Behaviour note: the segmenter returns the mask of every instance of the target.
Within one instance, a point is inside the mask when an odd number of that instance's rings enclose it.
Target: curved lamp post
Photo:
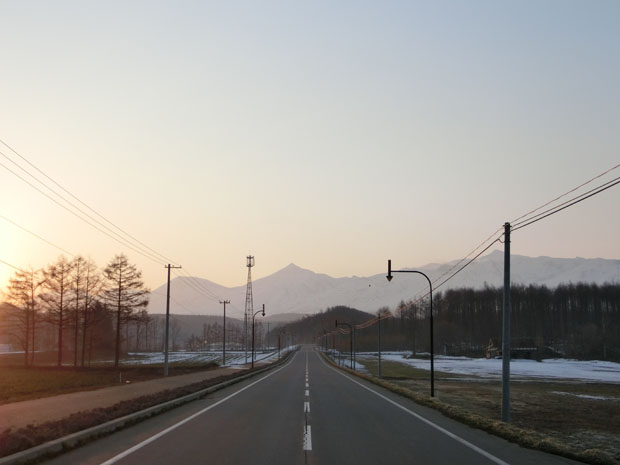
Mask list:
[[[424,273],[420,271],[410,270],[391,270],[391,260],[388,260],[388,274],[386,277],[389,283],[393,279],[392,273],[414,273],[419,274],[424,276],[428,282],[430,289],[430,349],[431,383],[431,397],[434,397],[434,354],[433,331],[433,323],[432,290],[432,284],[428,276]]]
[[[255,350],[255,318],[257,314],[262,313],[263,318],[265,315],[265,306],[263,303],[262,308],[262,310],[260,310],[254,313],[252,319],[252,359],[251,368],[254,368]]]
[[[351,324],[343,322],[339,323],[336,319],[335,324],[336,328],[339,326],[345,326],[349,327],[350,333],[350,343],[351,363],[351,369],[355,370],[354,366],[355,362],[354,362],[353,341],[353,328]]]

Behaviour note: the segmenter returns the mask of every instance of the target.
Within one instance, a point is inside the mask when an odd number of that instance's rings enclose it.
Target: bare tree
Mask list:
[[[179,338],[181,331],[181,326],[177,318],[173,317],[170,320],[170,339],[173,351],[179,350]]]
[[[82,316],[82,343],[81,364],[82,368],[85,364],[85,360],[87,341],[87,331],[92,331],[92,327],[96,322],[93,313],[93,306],[101,290],[102,283],[100,274],[94,262],[90,259],[85,261],[84,266],[83,291]]]
[[[24,362],[25,366],[29,366],[29,355],[33,354],[30,363],[34,363],[36,316],[39,309],[39,304],[38,291],[43,282],[40,276],[40,272],[31,269],[29,272],[23,271],[17,271],[12,279],[10,279],[7,291],[7,298],[8,302],[14,305],[16,309],[15,315],[18,325],[16,328],[16,336],[20,343],[24,351]]]
[[[63,336],[63,331],[66,324],[65,317],[65,313],[68,308],[68,304],[71,279],[71,273],[73,266],[64,256],[60,256],[56,262],[48,266],[43,272],[45,280],[44,287],[46,292],[41,294],[41,298],[45,303],[47,310],[47,317],[50,322],[58,327],[58,337],[57,341],[58,353],[58,358],[57,365],[62,366]]]
[[[145,288],[141,278],[142,274],[135,266],[129,263],[128,259],[123,253],[113,258],[103,272],[107,284],[103,294],[105,300],[116,312],[115,367],[118,367],[120,356],[121,332],[121,326],[131,319],[138,309],[143,308],[148,304],[148,298],[149,290]]]

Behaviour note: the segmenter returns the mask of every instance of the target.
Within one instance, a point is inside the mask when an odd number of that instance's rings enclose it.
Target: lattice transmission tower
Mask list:
[[[252,320],[253,314],[253,304],[252,287],[251,268],[254,266],[255,262],[254,256],[250,255],[246,257],[247,261],[248,273],[246,293],[245,311],[244,326],[244,336],[245,358],[245,363],[247,363],[248,355],[248,345],[249,339],[248,335],[249,329],[249,323],[250,325]]]

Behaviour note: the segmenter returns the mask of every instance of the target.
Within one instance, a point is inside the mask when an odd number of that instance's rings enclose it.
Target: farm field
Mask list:
[[[122,360],[120,368],[114,369],[112,360],[98,360],[85,368],[74,368],[72,364],[65,362],[61,368],[55,366],[56,356],[54,352],[37,354],[37,365],[27,368],[23,367],[23,353],[8,353],[0,354],[0,404],[110,386],[131,382],[135,382],[158,378],[163,376],[164,355],[159,352],[129,353],[127,358]],[[218,352],[169,352],[169,372],[171,376],[216,368],[220,366],[222,353]],[[244,350],[227,352],[226,366],[241,368],[246,362]],[[277,351],[256,352],[256,362],[271,361],[279,355]],[[67,361],[72,358],[67,355]]]
[[[578,450],[600,449],[620,461],[620,364],[611,362],[562,360],[555,359],[541,362],[526,360],[512,360],[511,368],[511,424],[522,428],[542,433],[556,441]],[[440,357],[435,360],[435,394],[440,401],[479,416],[495,420],[501,420],[501,360],[472,359],[463,357]],[[429,359],[404,358],[405,353],[382,354],[382,374],[384,379],[418,393],[429,395]],[[373,375],[378,375],[378,361],[376,353],[357,354],[358,367]]]

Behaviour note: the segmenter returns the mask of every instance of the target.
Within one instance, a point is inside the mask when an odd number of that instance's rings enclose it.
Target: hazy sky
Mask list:
[[[285,1],[0,1],[0,138],[93,208],[154,249],[184,266],[192,274],[231,286],[246,283],[245,256],[250,252],[256,257],[255,278],[268,275],[291,263],[334,276],[369,275],[385,271],[388,257],[397,268],[462,258],[498,227],[620,162],[620,3],[616,1]],[[147,284],[153,288],[165,282],[165,269],[82,223],[0,166],[0,214],[71,252],[91,256],[101,267],[122,250],[143,270]],[[620,186],[513,234],[513,253],[534,256],[620,258]],[[0,219],[0,259],[21,267],[44,267],[61,252]],[[0,263],[0,289],[14,271]],[[0,152],[19,160],[3,146]],[[12,165],[0,154],[0,163]]]

